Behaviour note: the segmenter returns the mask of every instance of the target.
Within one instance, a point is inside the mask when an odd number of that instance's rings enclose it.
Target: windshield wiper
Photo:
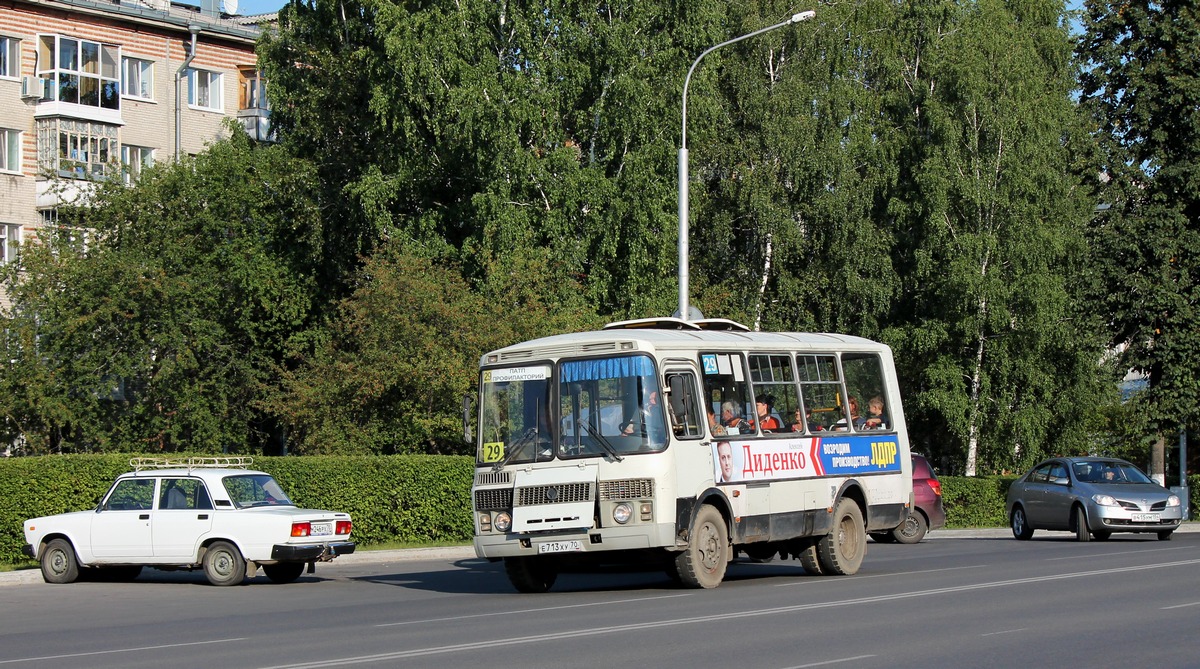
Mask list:
[[[607,439],[588,423],[581,419],[577,420],[578,425],[588,432],[592,437],[618,462],[622,462],[623,458]]]
[[[502,459],[493,465],[493,470],[498,471],[508,464],[526,445],[531,443],[538,437],[538,431],[536,426],[528,428],[512,445],[507,455]]]

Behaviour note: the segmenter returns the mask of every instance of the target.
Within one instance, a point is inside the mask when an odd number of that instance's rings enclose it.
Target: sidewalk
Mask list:
[[[475,555],[473,546],[463,546],[386,550],[365,550],[338,557],[327,569],[338,564],[377,564],[385,566],[391,563],[431,560],[450,560],[473,559]],[[988,539],[1011,538],[1012,534],[1010,528],[982,528],[978,529],[941,529],[932,531],[926,536],[926,540],[933,541],[948,539]],[[39,569],[25,569],[16,571],[0,572],[0,586],[30,584],[44,584]],[[1176,533],[1200,533],[1200,521],[1186,521],[1177,529]],[[1065,535],[1070,533],[1039,530],[1038,535],[1054,534]]]

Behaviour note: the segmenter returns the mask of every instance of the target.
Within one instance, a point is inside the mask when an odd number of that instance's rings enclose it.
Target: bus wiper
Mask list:
[[[525,446],[533,442],[539,434],[536,426],[528,428],[512,445],[507,455],[502,459],[493,465],[493,470],[498,471],[508,464]]]
[[[622,462],[623,458],[607,439],[588,423],[582,419],[577,420],[578,425],[588,432],[592,437],[618,462]]]

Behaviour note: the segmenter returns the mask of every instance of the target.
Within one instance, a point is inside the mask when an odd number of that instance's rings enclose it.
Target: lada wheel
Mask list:
[[[693,520],[687,548],[676,557],[677,569],[683,584],[688,587],[699,588],[713,588],[720,584],[724,577],[731,554],[731,548],[727,526],[721,513],[711,505],[702,505]]]
[[[72,546],[66,539],[54,539],[48,543],[43,551],[41,559],[41,571],[45,582],[57,584],[71,583],[77,580],[79,576],[79,566]]]
[[[861,511],[853,500],[842,498],[835,509],[833,529],[829,534],[821,538],[817,545],[817,554],[824,574],[851,575],[856,573],[861,565],[866,550],[866,539],[865,526]]]
[[[210,583],[217,586],[237,585],[243,582],[246,574],[246,563],[239,551],[234,545],[223,541],[218,541],[209,546],[204,555],[203,566],[205,574]]]
[[[306,564],[302,562],[284,562],[282,563],[263,565],[263,570],[268,579],[274,583],[282,584],[294,582],[302,575]]]

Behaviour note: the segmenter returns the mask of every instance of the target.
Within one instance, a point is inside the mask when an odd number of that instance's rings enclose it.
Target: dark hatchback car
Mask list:
[[[914,506],[903,524],[891,531],[871,534],[873,539],[882,543],[898,542],[905,544],[915,544],[922,540],[928,531],[944,527],[946,518],[942,501],[941,484],[927,459],[923,455],[912,454]]]
[[[1106,540],[1115,532],[1155,533],[1160,541],[1169,539],[1182,520],[1181,498],[1149,478],[1135,465],[1121,459],[1098,457],[1061,457],[1043,461],[1011,485],[1007,494],[1006,507],[1014,536],[1021,540],[1030,539],[1035,529],[1073,531],[1078,541]]]

